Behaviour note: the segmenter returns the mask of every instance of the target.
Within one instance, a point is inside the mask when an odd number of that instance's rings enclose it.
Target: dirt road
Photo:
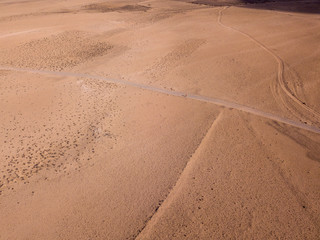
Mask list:
[[[0,239],[288,239],[318,239],[320,232],[320,97],[318,93],[320,85],[320,36],[319,5],[316,1],[281,3],[245,4],[241,1],[232,1],[227,5],[218,1],[77,1],[7,1],[0,1],[0,151]]]

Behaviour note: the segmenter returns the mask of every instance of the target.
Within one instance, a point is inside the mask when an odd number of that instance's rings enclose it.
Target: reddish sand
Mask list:
[[[277,3],[245,4],[241,1],[168,1],[80,1],[74,0],[22,1],[0,0],[0,239],[240,239],[320,239],[320,47],[320,7],[317,1]]]

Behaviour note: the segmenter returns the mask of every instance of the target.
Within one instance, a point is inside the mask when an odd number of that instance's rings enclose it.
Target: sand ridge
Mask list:
[[[266,2],[254,4],[228,0],[191,1],[187,0],[113,1],[21,1],[1,1],[0,29],[0,239],[227,239],[318,239],[320,228],[320,184],[319,76],[319,7],[315,1]]]

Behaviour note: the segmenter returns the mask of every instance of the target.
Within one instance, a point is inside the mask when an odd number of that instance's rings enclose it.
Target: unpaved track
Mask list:
[[[41,29],[31,29],[29,30],[23,31],[10,33],[6,34],[0,35],[0,39],[3,38],[11,37],[24,34],[32,33],[37,32],[43,30]]]
[[[68,72],[60,72],[40,70],[29,69],[25,69],[6,67],[0,67],[1,70],[5,70],[23,72],[33,73],[40,74],[61,76],[66,77],[71,77],[88,78],[101,80],[113,83],[125,85],[142,89],[150,91],[169,95],[178,97],[182,97],[199,101],[206,102],[225,107],[235,109],[255,115],[279,122],[302,129],[315,133],[320,134],[320,129],[316,127],[301,123],[288,119],[282,117],[274,114],[265,112],[251,107],[232,102],[229,102],[222,99],[218,99],[199,95],[190,94],[183,92],[169,90],[148,85],[141,84],[123,80],[109,78],[87,74]]]
[[[229,8],[230,7],[224,7],[219,11],[218,22],[222,27],[226,28],[239,33],[248,38],[269,54],[277,61],[278,65],[277,77],[278,83],[285,94],[297,104],[306,111],[312,114],[315,118],[316,122],[319,122],[320,118],[320,114],[311,108],[309,107],[295,96],[294,96],[286,85],[285,83],[284,76],[284,62],[276,53],[259,41],[247,33],[235,28],[234,27],[225,25],[222,21],[223,12]],[[285,103],[283,99],[283,104],[286,104]]]
[[[120,239],[318,239],[320,227],[320,180],[320,126],[315,116],[288,96],[281,86],[280,79],[292,94],[318,112],[318,81],[320,72],[317,64],[318,30],[320,25],[313,17],[296,18],[262,9],[233,7],[226,12],[220,8],[180,1],[115,1],[93,2],[88,0],[22,1],[12,0],[0,14],[2,35],[0,52],[0,239]],[[231,26],[251,35],[242,34],[222,25]],[[28,33],[31,29],[45,29],[51,30]]]

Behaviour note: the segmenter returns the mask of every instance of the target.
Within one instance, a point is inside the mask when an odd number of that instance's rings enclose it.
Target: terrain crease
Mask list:
[[[277,79],[280,86],[286,95],[303,109],[308,112],[312,114],[319,120],[320,118],[320,114],[311,108],[309,107],[303,102],[292,94],[286,85],[284,79],[284,62],[276,53],[259,41],[247,33],[240,30],[236,28],[226,25],[222,22],[223,11],[229,8],[229,6],[228,6],[219,10],[218,20],[218,24],[224,28],[237,32],[241,34],[249,39],[269,54],[277,61],[278,65]]]
[[[181,186],[184,180],[185,180],[192,169],[195,162],[196,162],[203,150],[208,144],[209,139],[215,129],[215,127],[219,122],[221,119],[223,115],[223,109],[215,118],[210,127],[204,136],[196,149],[186,164],[175,184],[171,189],[166,197],[162,202],[156,209],[153,214],[149,217],[142,229],[137,234],[134,239],[139,239],[140,236],[147,227],[152,227],[152,221],[158,221],[166,210],[171,204],[175,197],[179,192],[181,190]]]
[[[308,201],[305,195],[305,194],[295,187],[293,183],[291,182],[289,178],[287,178],[284,171],[279,164],[274,160],[272,159],[278,159],[276,160],[281,161],[281,160],[272,150],[271,152],[269,147],[263,142],[263,136],[257,137],[259,134],[255,129],[251,127],[249,123],[247,123],[247,127],[250,131],[252,137],[256,138],[257,143],[267,152],[267,159],[270,163],[272,167],[279,176],[284,184],[294,197],[299,205],[305,210],[305,214],[316,228],[317,228],[319,233],[320,233],[319,223],[316,216],[315,215],[310,209],[308,205]],[[272,126],[272,123],[268,125]]]
[[[294,239],[320,239],[320,66],[320,0],[194,0],[82,1],[0,0],[0,80],[0,240],[68,240],[119,240]],[[281,84],[299,102],[294,101],[283,89]]]
[[[63,72],[43,70],[27,69],[10,67],[6,67],[0,66],[0,70],[4,70],[21,72],[25,72],[37,74],[58,76],[67,77],[73,77],[95,79],[128,86],[172,96],[181,97],[185,98],[214,104],[220,106],[238,110],[258,116],[278,122],[315,133],[320,134],[320,130],[318,127],[299,122],[257,109],[244,105],[216,98],[214,98],[198,95],[190,94],[183,92],[176,91],[164,89],[149,85],[142,84],[124,80],[115,79],[99,76],[95,76],[87,74],[70,72]]]

